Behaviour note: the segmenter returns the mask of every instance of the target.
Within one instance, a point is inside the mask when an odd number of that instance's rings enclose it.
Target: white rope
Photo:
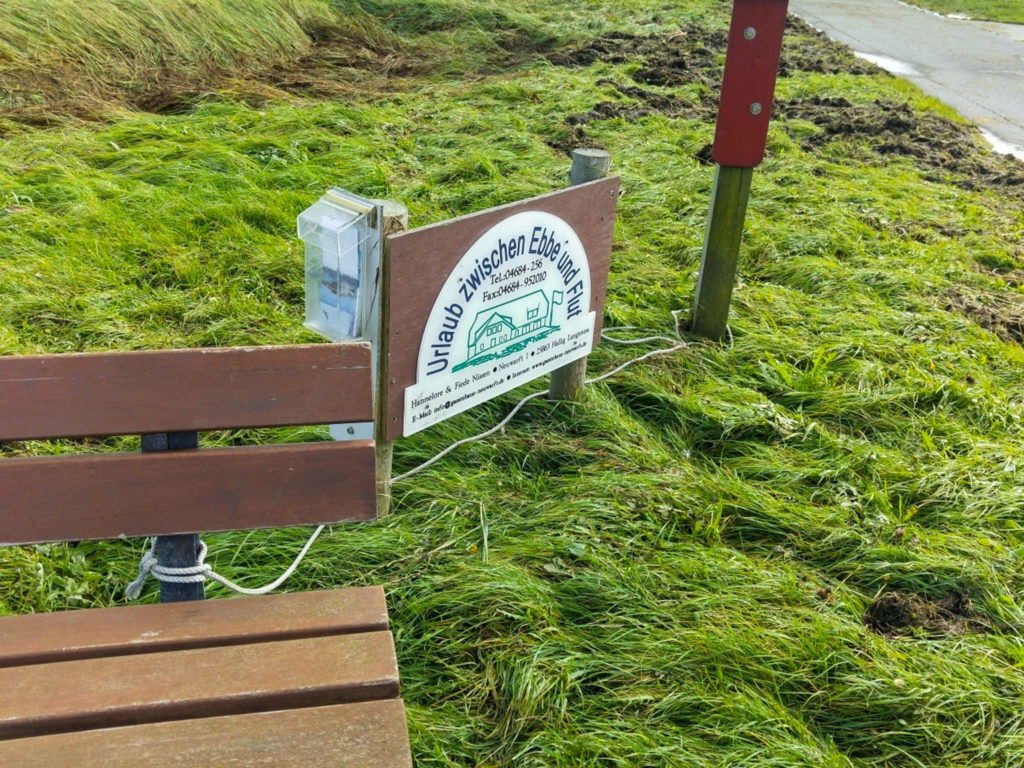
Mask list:
[[[526,403],[538,397],[548,394],[549,390],[544,390],[530,395],[522,399],[503,420],[490,429],[482,433],[462,439],[451,445],[427,461],[408,471],[391,479],[392,484],[400,481],[427,468],[460,446],[486,438],[495,433],[505,426]]]
[[[140,560],[138,577],[126,587],[126,597],[130,600],[137,600],[149,575],[161,582],[176,583],[200,583],[209,578],[239,593],[249,595],[259,595],[269,593],[281,585],[293,574],[325,527],[322,523],[313,532],[292,563],[281,576],[271,583],[258,588],[248,588],[240,586],[214,571],[211,566],[204,562],[207,552],[207,545],[201,541],[196,566],[172,567],[159,565],[155,542],[150,550],[146,552]]]
[[[657,341],[665,341],[671,343],[677,343],[678,340],[665,336],[656,335],[633,339],[618,339],[608,336],[602,331],[601,336],[602,340],[625,345],[637,345]]]
[[[653,357],[672,353],[685,348],[689,346],[684,342],[675,343],[672,347],[652,351],[628,361],[602,375],[586,380],[585,384],[592,384],[607,379],[632,365]]]

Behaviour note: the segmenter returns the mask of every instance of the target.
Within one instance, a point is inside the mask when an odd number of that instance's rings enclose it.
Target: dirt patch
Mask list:
[[[632,123],[642,117],[653,114],[660,114],[671,117],[700,114],[701,106],[684,99],[638,87],[622,84],[609,80],[601,80],[596,84],[612,88],[623,97],[636,100],[633,102],[618,102],[606,101],[600,102],[587,112],[573,114],[565,119],[570,126],[583,126],[598,119],[622,118]]]
[[[706,70],[714,64],[715,53],[724,53],[727,42],[726,32],[719,30],[711,30],[701,24],[690,24],[673,33],[666,35],[638,36],[620,33],[611,33],[580,46],[566,50],[549,53],[546,58],[556,66],[587,67],[599,62],[617,64],[638,62],[646,62],[651,66],[666,66],[683,70]]]
[[[548,145],[568,156],[574,148],[603,148],[589,137],[585,127],[594,121],[617,118],[632,122],[653,114],[658,114],[673,118],[684,116],[704,121],[713,120],[716,108],[703,102],[694,102],[649,89],[602,79],[597,84],[612,88],[621,96],[635,101],[600,101],[589,111],[568,115],[565,122],[571,127],[570,136],[548,141]]]
[[[727,47],[727,34],[723,31],[711,31],[699,26],[692,26],[664,39],[661,51],[656,55],[647,57],[647,64],[639,68],[632,76],[636,83],[663,86],[676,86],[699,82],[717,91],[723,69],[721,62]]]
[[[1011,287],[1016,288],[1024,286],[1024,270],[1013,268],[998,267],[990,270],[983,268],[979,266],[982,271],[1000,278],[1005,284]]]
[[[587,133],[583,125],[573,125],[568,133],[556,139],[548,140],[546,143],[552,148],[566,156],[571,156],[572,151],[579,148],[606,149],[606,147],[592,139]]]
[[[821,133],[804,139],[804,147],[813,150],[837,138],[863,139],[878,155],[909,157],[933,181],[952,182],[966,189],[996,188],[1024,195],[1024,163],[1012,157],[992,153],[977,144],[977,131],[973,127],[956,123],[942,116],[914,111],[908,104],[880,100],[869,104],[853,104],[843,98],[812,97],[807,99],[778,102],[775,107],[775,115],[809,121],[822,129]]]
[[[644,116],[657,113],[658,110],[652,109],[640,104],[633,104],[618,102],[611,102],[605,101],[597,104],[587,112],[570,115],[566,120],[570,126],[581,126],[597,120],[620,118],[633,122]]]
[[[616,64],[640,62],[640,66],[633,76],[637,83],[666,86],[673,86],[700,81],[717,86],[721,83],[722,67],[729,37],[725,29],[711,29],[699,23],[691,23],[668,35],[642,36],[611,34],[570,50],[551,53],[546,58],[555,65],[585,67],[601,62]],[[880,68],[855,56],[849,47],[839,44],[795,17],[790,17],[787,22],[779,73],[783,77],[799,72],[864,75],[875,75],[884,72]]]
[[[993,154],[980,145],[976,129],[934,114],[914,112],[907,104],[887,101],[856,105],[843,98],[816,97],[775,102],[774,118],[807,120],[820,128],[822,132],[804,139],[805,148],[812,151],[835,139],[863,140],[880,157],[907,157],[933,181],[956,184],[965,189],[994,189],[1024,198],[1024,163],[1009,156]],[[623,102],[602,101],[588,111],[568,116],[567,123],[586,141],[585,125],[597,120],[619,118],[633,121],[652,114],[693,119],[712,124],[716,118],[727,36],[724,30],[712,30],[700,24],[691,24],[670,35],[641,37],[621,34],[604,36],[577,48],[546,56],[555,65],[585,67],[600,62],[613,64],[632,63],[639,65],[631,75],[634,85],[609,82],[623,98]],[[849,47],[836,42],[797,19],[789,18],[779,71],[782,78],[800,72],[859,75],[883,75],[883,70],[856,57]],[[698,84],[696,100],[690,102],[653,88],[676,88]],[[710,148],[704,148],[696,159],[706,163]],[[558,141],[551,146],[569,146],[566,141]]]
[[[722,61],[727,47],[727,37],[725,31],[713,30],[698,24],[691,24],[672,34],[642,37],[615,34],[602,37],[575,49],[548,54],[547,59],[557,66],[586,67],[599,62],[614,64],[633,63],[639,65],[631,76],[635,84],[676,87],[698,83],[707,87],[709,99],[716,99],[722,75]],[[654,111],[672,112],[676,107],[673,102],[657,105],[658,92],[616,84],[616,88],[625,96],[637,99],[651,106]]]
[[[956,286],[946,294],[945,310],[959,312],[1004,339],[1024,345],[1024,295],[1008,292],[984,292],[976,291],[969,293],[962,288]]]
[[[693,102],[657,91],[635,86],[620,84],[610,80],[600,80],[597,85],[613,87],[623,96],[635,99],[647,105],[652,111],[669,116],[675,116],[691,112],[695,109],[699,109],[700,105]]]
[[[827,74],[872,75],[884,74],[884,70],[869,62],[856,56],[851,48],[837,43],[799,18],[790,16],[787,21],[779,70],[779,77],[787,77],[797,72],[807,72]]]
[[[593,121],[619,117],[631,121],[653,114],[661,114],[671,118],[686,117],[707,123],[715,122],[728,38],[725,29],[714,30],[694,22],[671,34],[647,37],[624,34],[610,34],[575,48],[548,54],[546,59],[558,66],[587,67],[599,62],[614,64],[636,63],[640,66],[630,75],[635,85],[606,81],[600,84],[611,85],[627,102],[599,102],[589,111],[570,115],[567,120],[577,136],[587,140],[584,126]],[[882,70],[858,59],[849,48],[839,45],[799,20],[790,18],[779,71],[782,77],[800,71],[858,74],[876,74]],[[698,84],[696,100],[688,101],[651,88],[677,88]],[[557,148],[570,147],[568,141],[549,142]],[[701,152],[708,156],[710,147]]]
[[[992,630],[991,624],[975,612],[966,593],[957,591],[941,598],[933,598],[917,594],[892,591],[877,597],[868,607],[863,616],[863,623],[874,632],[889,637],[913,635],[923,633],[930,637],[948,637]]]
[[[624,101],[602,101],[586,112],[569,115],[565,120],[571,128],[572,136],[548,142],[551,147],[568,154],[575,147],[593,145],[584,128],[591,122],[618,117],[631,122],[657,113],[670,117],[686,116],[706,122],[714,120],[717,108],[717,85],[721,80],[720,55],[724,55],[727,43],[725,31],[713,31],[701,25],[692,24],[671,35],[645,36],[613,33],[574,48],[547,54],[547,58],[553,65],[568,67],[588,67],[599,62],[613,64],[638,63],[638,68],[630,75],[635,85],[608,80],[600,81],[598,85],[611,86]],[[699,83],[703,92],[699,100],[693,102],[644,86],[677,87]]]

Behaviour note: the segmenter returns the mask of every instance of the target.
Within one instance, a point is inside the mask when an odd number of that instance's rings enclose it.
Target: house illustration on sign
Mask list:
[[[550,300],[544,290],[538,290],[497,305],[492,305],[478,312],[470,329],[467,347],[467,359],[462,363],[453,367],[453,371],[490,360],[507,356],[522,350],[532,342],[538,341],[559,328],[551,323],[554,307],[562,304],[563,291],[553,291]]]

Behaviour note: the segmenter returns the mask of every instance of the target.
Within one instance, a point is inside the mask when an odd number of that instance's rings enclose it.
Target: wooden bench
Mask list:
[[[411,766],[405,717],[383,590],[373,587],[0,617],[0,766],[206,765],[211,766]],[[156,535],[186,544],[195,531],[217,531],[371,519],[377,514],[373,442],[355,441],[0,459],[0,542],[7,545]],[[209,430],[368,421],[372,419],[370,351],[366,344],[321,345],[14,357],[0,357],[0,441],[127,434],[174,437]]]

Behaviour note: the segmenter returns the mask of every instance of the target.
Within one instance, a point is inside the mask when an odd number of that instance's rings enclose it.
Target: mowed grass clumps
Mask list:
[[[242,2],[191,3],[169,0],[151,2],[89,0],[73,5],[57,2],[13,2],[5,11],[4,25],[0,26],[0,105],[23,119],[46,120],[52,114],[67,112],[86,115],[127,106],[169,108],[183,91],[218,85],[254,69],[291,61],[310,51],[311,41],[307,32],[334,18],[325,0],[258,0]]]
[[[590,39],[595,33],[619,29],[634,31],[662,29],[676,20],[707,13],[702,4],[667,15],[657,6],[633,16],[608,0],[592,1],[585,12],[561,13],[544,0],[536,0],[513,7],[495,0],[268,0],[192,3],[181,0],[86,0],[73,6],[55,0],[10,0],[0,30],[0,137],[17,133],[21,126],[55,126],[79,121],[116,120],[128,110],[176,114],[206,101],[225,98],[255,105],[309,95],[338,102],[404,87],[411,76],[419,81],[497,71],[564,44]]]
[[[531,401],[506,429],[395,485],[393,513],[372,525],[337,526],[316,544],[289,589],[383,583],[388,591],[417,765],[431,766],[1013,766],[1024,761],[1021,721],[1022,531],[1022,350],[1011,329],[1024,315],[1021,168],[964,142],[968,164],[910,152],[884,134],[886,103],[908,105],[899,115],[942,145],[959,129],[952,115],[900,81],[840,62],[808,31],[793,27],[766,162],[757,170],[727,345],[690,338],[680,352],[643,362],[590,389],[582,406]],[[704,157],[726,5],[640,2],[574,7],[531,0],[494,28],[494,49],[468,52],[480,62],[511,41],[512,22],[553,48],[524,46],[515,65],[468,79],[412,75],[393,92],[330,102],[295,94],[255,105],[214,95],[183,114],[136,114],[101,126],[20,131],[0,145],[0,352],[13,353],[311,341],[302,319],[302,257],[293,218],[331,185],[407,203],[415,226],[564,187],[570,142],[609,148],[623,182],[605,322],[673,333],[672,310],[687,309],[692,296],[712,176]],[[141,541],[0,549],[0,604],[5,613],[114,604],[135,569]],[[363,2],[386,30],[411,46],[488,38],[484,4]],[[268,582],[289,564],[306,530],[211,535],[211,563],[228,577],[252,585]],[[407,471],[459,438],[492,426],[523,393],[515,393],[397,443],[396,472]],[[660,345],[621,347],[602,343],[591,357],[592,375]],[[855,130],[831,131],[830,106],[857,115]],[[4,454],[86,448],[3,445]],[[254,441],[265,434],[210,435],[213,440]],[[984,162],[1004,170],[985,182]]]

